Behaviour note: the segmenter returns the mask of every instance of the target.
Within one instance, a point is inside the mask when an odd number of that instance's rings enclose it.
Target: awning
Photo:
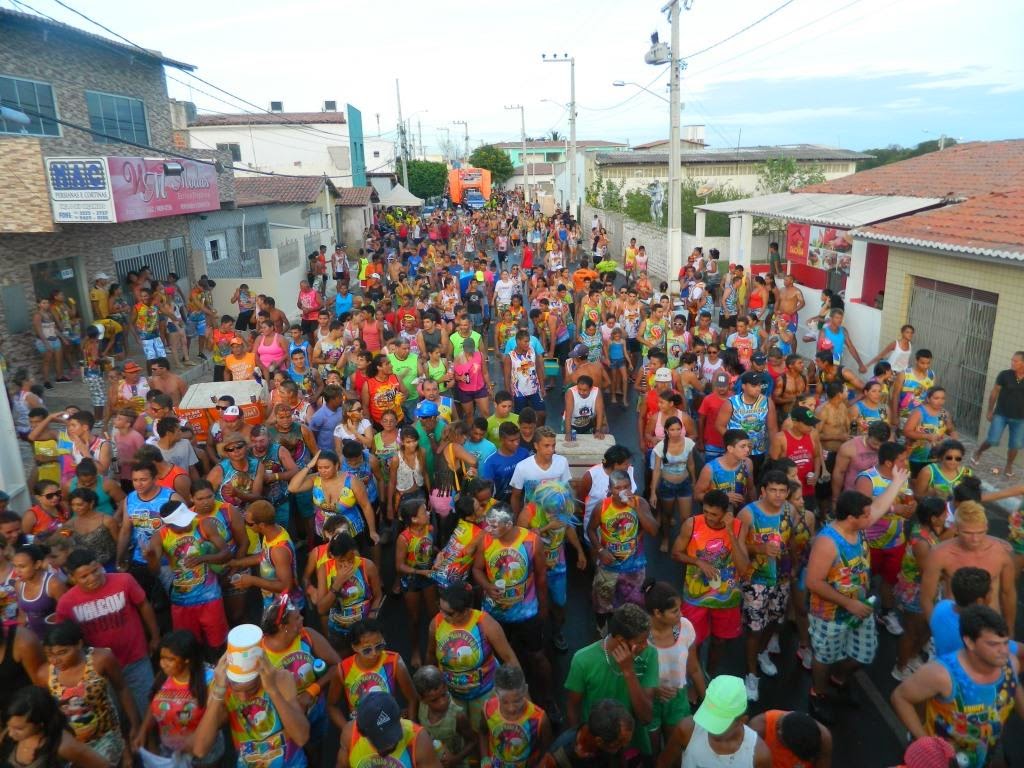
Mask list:
[[[424,200],[415,196],[410,192],[401,184],[397,184],[394,188],[380,196],[380,205],[387,207],[418,207],[423,205]]]
[[[697,210],[729,214],[748,214],[837,227],[850,228],[882,221],[941,205],[946,201],[940,198],[928,198],[896,196],[785,192],[731,201],[721,202],[695,206]]]

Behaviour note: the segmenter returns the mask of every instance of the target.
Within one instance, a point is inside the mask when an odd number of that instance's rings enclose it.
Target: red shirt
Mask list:
[[[727,400],[712,392],[703,399],[697,413],[706,417],[702,436],[704,444],[717,447],[724,447],[723,436],[715,428],[718,413]]]
[[[81,628],[87,646],[109,648],[122,667],[147,657],[147,642],[138,608],[146,599],[146,594],[131,575],[120,573],[107,573],[105,577],[105,583],[97,591],[87,592],[76,585],[58,599],[56,614],[62,620],[75,621]]]

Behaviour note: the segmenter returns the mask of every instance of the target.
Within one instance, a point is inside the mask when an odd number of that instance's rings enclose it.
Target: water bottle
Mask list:
[[[967,768],[970,764],[970,757],[964,752],[958,751],[955,756],[956,761],[958,768]]]
[[[572,428],[570,430],[570,441],[576,441],[577,437],[576,429]]]
[[[323,675],[327,667],[326,662],[322,659],[316,658],[313,662],[313,670],[315,674],[318,678]]]
[[[864,620],[852,614],[851,614],[846,624],[851,627],[858,627]],[[877,602],[877,598],[874,594],[860,601],[870,607],[874,610]]]

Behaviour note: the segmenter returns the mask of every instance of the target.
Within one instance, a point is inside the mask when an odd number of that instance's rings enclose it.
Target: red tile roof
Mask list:
[[[236,206],[241,207],[259,205],[298,203],[310,203],[317,199],[325,183],[331,183],[322,176],[235,176]]]
[[[527,140],[525,143],[527,149],[552,149],[556,148],[565,149],[567,146],[568,138],[555,141],[549,140]],[[626,147],[627,145],[623,143],[604,140],[589,140],[577,139],[576,143],[578,148],[598,147]],[[522,141],[509,141],[507,142],[500,142],[493,145],[497,148],[504,149],[522,149]]]
[[[1024,186],[1013,190],[999,191],[977,196],[963,202],[858,229],[855,233],[868,239],[897,244],[1024,261]]]
[[[997,191],[1018,189],[1024,179],[1024,140],[961,143],[947,149],[864,171],[830,181],[802,188],[795,191],[869,195],[891,195],[946,198],[953,200],[960,200]]]
[[[302,125],[325,124],[346,124],[345,113],[337,112],[280,112],[282,113],[228,114],[219,114],[199,115],[188,124],[192,127],[267,125]]]
[[[340,188],[338,192],[337,204],[344,207],[362,207],[370,204],[376,196],[376,190],[371,186],[362,187]]]

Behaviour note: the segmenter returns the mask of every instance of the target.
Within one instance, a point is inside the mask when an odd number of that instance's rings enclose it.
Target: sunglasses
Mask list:
[[[217,405],[215,407],[216,410],[222,411],[226,410],[226,409],[231,406]]]
[[[247,445],[243,444],[237,444],[230,446],[225,446],[225,451],[232,452],[239,450],[245,449]]]
[[[943,456],[944,460],[948,460],[958,462],[963,462],[963,455],[958,455],[950,454],[950,455]]]
[[[62,491],[56,491],[50,493],[42,494],[42,498],[51,499],[58,498],[62,497]]]
[[[385,651],[387,646],[384,641],[373,646],[369,646],[356,650],[360,655],[367,656],[371,656],[376,655]]]

